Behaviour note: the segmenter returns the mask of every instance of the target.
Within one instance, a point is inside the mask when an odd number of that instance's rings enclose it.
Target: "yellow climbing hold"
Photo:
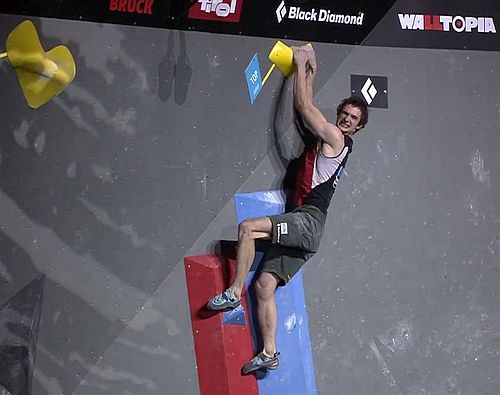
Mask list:
[[[288,78],[294,71],[293,56],[293,52],[292,48],[280,41],[277,41],[273,47],[269,55],[269,60]]]
[[[15,28],[9,35],[7,39],[7,56],[11,65],[16,72],[21,88],[29,106],[33,108],[38,108],[63,91],[74,79],[76,72],[75,62],[71,53],[66,46],[60,45],[46,52],[43,49],[34,25],[31,21],[24,21]]]

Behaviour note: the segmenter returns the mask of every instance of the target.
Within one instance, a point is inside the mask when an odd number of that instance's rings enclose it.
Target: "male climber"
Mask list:
[[[239,225],[238,235],[237,264],[235,279],[228,289],[208,301],[207,309],[221,311],[233,309],[239,306],[246,277],[254,260],[255,250],[255,239],[270,239],[272,243],[267,251],[259,268],[254,285],[257,302],[257,318],[264,348],[242,368],[242,373],[246,374],[262,368],[277,369],[279,364],[276,343],[277,314],[275,299],[276,286],[284,286],[292,277],[318,249],[323,234],[327,211],[338,180],[352,149],[352,136],[367,124],[368,116],[367,106],[363,100],[353,97],[344,100],[338,105],[336,124],[329,123],[313,102],[313,86],[317,71],[315,54],[311,46],[294,48],[293,56],[296,68],[294,86],[294,106],[302,122],[314,137],[304,150],[293,196],[295,209],[285,214],[246,220]]]

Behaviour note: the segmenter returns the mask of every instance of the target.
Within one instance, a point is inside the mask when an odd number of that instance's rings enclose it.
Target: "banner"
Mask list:
[[[0,13],[4,13],[108,23],[228,34],[344,44],[397,47],[480,50],[500,51],[497,25],[500,20],[500,3],[484,0],[471,2],[463,0],[449,2],[442,0],[427,1],[407,0],[380,0],[376,2],[370,0],[346,1],[310,0],[270,0],[264,1],[244,0],[23,0],[3,0],[0,4]]]

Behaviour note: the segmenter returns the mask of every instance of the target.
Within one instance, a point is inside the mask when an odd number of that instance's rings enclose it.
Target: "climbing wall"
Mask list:
[[[44,8],[10,0],[0,6],[0,54],[9,33],[26,18],[33,21],[46,51],[61,43],[69,47],[76,61],[76,79],[60,94],[37,110],[29,108],[7,59],[0,59],[0,338],[0,360],[16,354],[9,366],[26,366],[25,375],[0,374],[0,392],[16,394],[201,394],[184,258],[220,253],[220,240],[235,240],[237,220],[234,195],[282,189],[287,166],[303,147],[293,124],[291,83],[274,70],[252,105],[245,71],[257,53],[262,77],[271,65],[266,56],[279,38],[290,46],[312,42],[320,61],[315,103],[333,121],[338,101],[354,92],[371,102],[369,126],[355,136],[354,149],[333,199],[321,248],[302,271],[315,389],[318,394],[497,394],[500,387],[498,368],[500,362],[499,263],[500,244],[499,173],[500,44],[496,31],[500,10],[491,2],[445,4],[439,0],[423,5],[415,1],[388,2],[377,12],[362,2],[337,11],[324,2],[275,1],[257,11],[246,2],[227,16],[239,14],[240,22],[200,19],[200,11],[185,9],[129,1],[125,9],[107,3],[99,14],[94,5],[84,9],[74,0]],[[311,20],[313,8],[353,16],[350,25]],[[251,25],[250,16],[268,22]],[[14,347],[21,347],[20,353],[6,353]]]

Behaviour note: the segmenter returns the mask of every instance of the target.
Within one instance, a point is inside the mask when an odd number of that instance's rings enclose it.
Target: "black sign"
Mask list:
[[[388,108],[388,77],[378,76],[351,75],[351,94],[362,98],[366,101],[369,107],[382,108]]]

